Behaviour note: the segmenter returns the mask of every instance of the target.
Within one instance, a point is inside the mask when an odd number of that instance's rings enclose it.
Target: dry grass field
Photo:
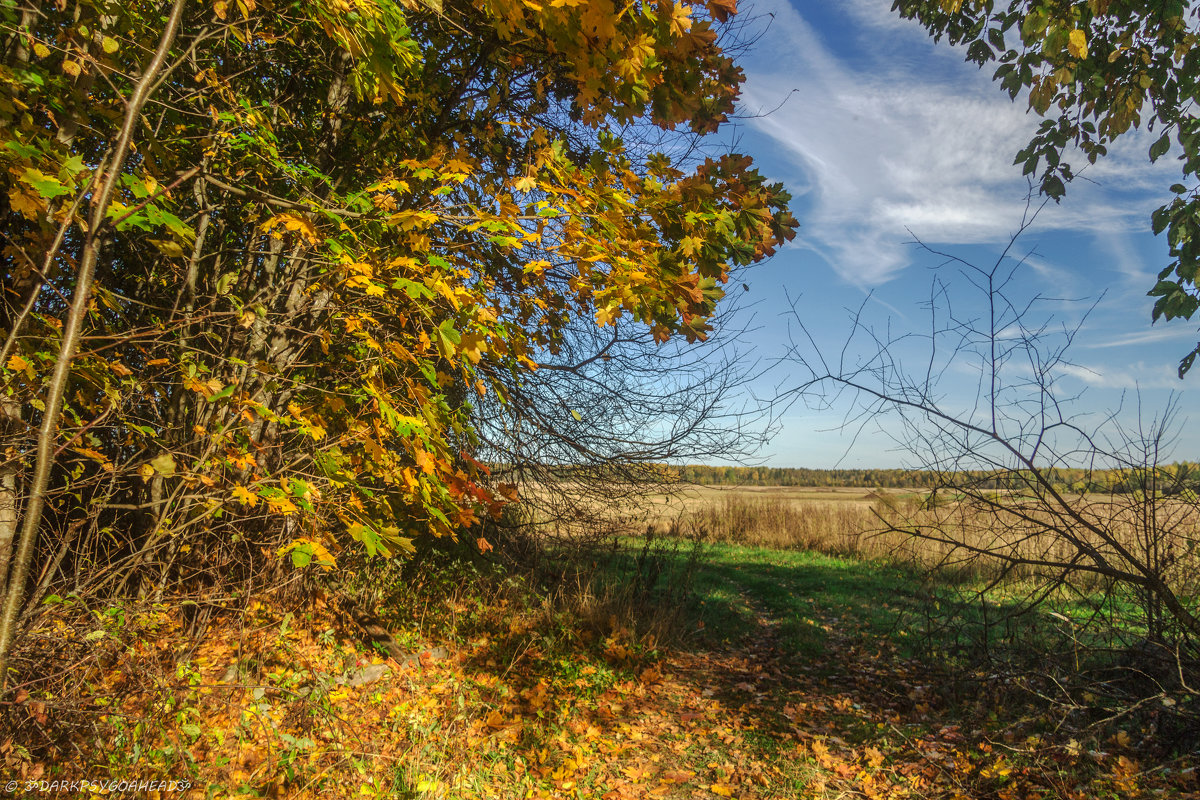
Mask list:
[[[969,500],[943,495],[933,504],[927,493],[904,489],[808,487],[756,487],[688,486],[674,493],[644,496],[635,504],[614,503],[603,510],[616,528],[634,534],[646,532],[691,534],[709,542],[817,551],[829,555],[888,560],[921,568],[944,567],[979,577],[1014,576],[1057,573],[1059,565],[1077,563],[1080,551],[1095,553],[1111,572],[1137,573],[1142,565],[1152,568],[1189,596],[1195,596],[1200,575],[1200,508],[1196,503],[1174,498],[1146,499],[1132,495],[1087,494],[1069,497],[1069,509],[1040,498],[998,493]],[[1114,575],[1088,569],[1079,574],[1094,587]]]
[[[831,555],[896,561],[924,568],[947,564],[983,576],[1015,563],[1018,576],[1035,571],[1035,565],[1016,562],[1069,563],[1081,549],[1093,549],[1114,564],[1127,564],[1132,557],[1146,561],[1165,574],[1200,573],[1200,503],[1176,498],[1145,499],[1135,495],[1086,494],[1070,496],[1062,508],[1043,498],[1000,492],[978,494],[972,500],[942,493],[933,504],[927,491],[860,487],[715,486],[687,485],[648,493],[614,491],[605,500],[583,494],[571,501],[579,512],[551,514],[550,530],[565,538],[597,532],[621,535],[684,533],[710,542],[809,550]],[[554,495],[538,485],[522,487],[523,498],[546,498]]]
[[[899,541],[884,536],[880,510],[899,503],[920,502],[921,497],[908,491],[858,488],[804,487],[733,487],[695,486],[686,488],[676,495],[662,495],[644,509],[645,524],[659,532],[682,529],[699,533],[710,541],[793,549],[807,549],[832,554],[871,557],[892,556]]]

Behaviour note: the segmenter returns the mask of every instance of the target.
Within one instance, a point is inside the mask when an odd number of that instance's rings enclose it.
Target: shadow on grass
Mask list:
[[[477,709],[465,730],[480,766],[550,792],[571,787],[585,796],[624,797],[622,784],[690,771],[689,783],[663,784],[664,797],[684,797],[697,788],[740,784],[745,797],[821,796],[824,783],[859,792],[867,775],[880,787],[918,785],[931,796],[992,796],[1026,782],[1029,796],[1058,796],[1069,787],[1084,786],[1099,797],[1101,765],[1084,760],[1064,771],[1080,744],[1005,748],[1002,760],[990,742],[1019,742],[1054,734],[1054,719],[1013,701],[1013,687],[972,663],[980,632],[990,634],[991,623],[964,607],[957,627],[931,627],[927,621],[947,612],[942,589],[899,567],[805,553],[722,546],[710,548],[695,559],[687,549],[651,548],[630,540],[597,561],[592,597],[615,600],[646,617],[666,613],[684,629],[668,651],[657,651],[646,637],[597,608],[592,622],[571,612],[526,605],[526,620],[501,618],[469,633],[460,665],[465,696],[444,709],[449,718],[462,719],[462,707]],[[753,781],[761,779],[775,794],[747,793]],[[990,612],[997,616],[1010,609],[997,602]],[[1014,778],[1014,762],[1027,771]]]
[[[643,552],[635,545],[613,551],[597,573],[597,581],[638,586],[640,611],[651,616],[665,605],[675,614],[681,611],[687,633],[678,644],[691,649],[743,645],[767,632],[785,653],[814,659],[822,656],[830,639],[888,640],[901,657],[935,659],[943,666],[963,668],[981,660],[999,658],[1009,660],[1030,654],[1031,645],[1048,652],[1060,651],[1066,642],[1056,619],[1044,611],[1030,611],[1019,600],[998,598],[983,601],[960,581],[933,581],[912,569],[884,563],[834,557],[808,552],[716,545],[694,559],[681,552],[662,551],[648,578]]]

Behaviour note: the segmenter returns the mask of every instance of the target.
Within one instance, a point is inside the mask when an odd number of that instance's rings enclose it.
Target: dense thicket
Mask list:
[[[53,4],[4,0],[0,154],[4,248],[0,255],[4,454],[0,492],[0,589],[8,587],[0,660],[22,608],[51,590],[94,597],[137,589],[160,597],[171,586],[192,592],[285,553],[298,565],[329,564],[355,540],[371,553],[403,551],[419,534],[454,535],[515,497],[514,486],[492,483],[476,454],[475,399],[521,409],[528,380],[589,327],[633,326],[658,341],[703,339],[730,269],[767,256],[794,228],[782,187],[765,182],[740,155],[682,159],[686,144],[718,127],[732,108],[742,76],[717,39],[735,6],[727,0],[698,5],[492,0],[478,4],[429,0],[241,0],[230,2],[66,0]],[[626,146],[631,130],[680,131],[659,149]]]

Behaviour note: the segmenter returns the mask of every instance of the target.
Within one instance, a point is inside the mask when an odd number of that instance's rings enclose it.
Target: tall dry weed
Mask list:
[[[1106,544],[1087,530],[1064,530],[1062,520],[1046,509],[1031,510],[1026,504],[999,496],[981,503],[953,497],[934,502],[919,495],[872,494],[862,502],[830,502],[735,495],[689,507],[673,528],[696,531],[712,542],[790,549],[806,549],[830,555],[889,560],[922,569],[941,568],[967,578],[1024,578],[1061,571],[1061,565],[1070,564],[1077,547],[1067,536],[1085,541],[1090,547],[1111,549],[1116,559],[1120,549],[1141,553],[1153,552],[1165,575],[1195,595],[1200,588],[1200,512],[1195,505],[1164,499],[1152,508],[1111,498],[1078,498],[1078,509],[1095,528],[1108,532],[1118,545]],[[1082,585],[1092,589],[1107,582],[1102,574],[1082,574]]]

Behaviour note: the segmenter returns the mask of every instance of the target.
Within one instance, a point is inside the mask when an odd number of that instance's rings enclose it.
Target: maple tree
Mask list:
[[[768,256],[794,232],[787,194],[736,154],[692,159],[687,142],[716,130],[732,110],[742,77],[718,36],[736,10],[731,0],[700,4],[495,0],[474,4],[431,0],[254,0],[21,3],[1,2],[3,214],[3,462],[0,473],[0,588],[7,592],[0,634],[0,661],[10,648],[21,609],[64,581],[86,596],[138,590],[158,599],[179,575],[195,586],[257,570],[265,557],[330,567],[351,539],[369,553],[401,553],[419,535],[455,536],[516,496],[476,459],[475,403],[519,404],[528,377],[568,346],[573,329],[634,325],[656,341],[705,339],[731,270]],[[658,149],[635,135],[648,127],[667,133]]]
[[[1142,129],[1153,136],[1147,152],[1150,162],[1176,152],[1184,179],[1194,182],[1200,169],[1200,128],[1191,106],[1196,93],[1200,66],[1196,53],[1198,12],[1190,0],[1010,0],[895,0],[892,7],[905,17],[918,19],[936,38],[965,46],[968,59],[982,66],[995,62],[994,77],[1013,98],[1027,90],[1029,107],[1043,119],[1028,145],[1015,156],[1026,174],[1034,177],[1045,194],[1059,200],[1079,168],[1070,159],[1081,155],[1089,164],[1106,155],[1113,141]],[[1170,259],[1148,294],[1154,297],[1153,319],[1191,318],[1200,307],[1197,272],[1200,267],[1200,240],[1196,225],[1200,203],[1199,186],[1176,182],[1169,186],[1170,198],[1151,215],[1154,234],[1166,232]],[[1181,378],[1190,369],[1200,352],[1200,344],[1178,365]]]

